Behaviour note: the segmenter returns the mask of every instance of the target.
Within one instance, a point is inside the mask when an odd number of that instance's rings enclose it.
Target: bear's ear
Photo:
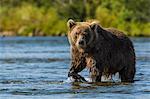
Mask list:
[[[90,24],[90,27],[94,32],[98,26],[98,24],[94,22]]]
[[[77,24],[75,23],[77,22],[73,21],[75,20],[69,19],[67,23],[68,28],[70,29]]]

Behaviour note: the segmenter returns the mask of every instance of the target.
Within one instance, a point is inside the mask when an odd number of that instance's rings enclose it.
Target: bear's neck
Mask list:
[[[96,52],[97,52],[95,47],[89,48],[88,46],[88,49],[81,53],[86,57],[88,57],[92,55]]]

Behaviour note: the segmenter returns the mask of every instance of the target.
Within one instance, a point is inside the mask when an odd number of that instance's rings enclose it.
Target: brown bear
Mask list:
[[[110,28],[104,28],[101,26],[96,22],[75,22],[74,20],[70,19],[67,23],[69,29],[68,34],[68,39],[70,43],[71,49],[71,59],[72,59],[71,63],[71,67],[68,74],[68,77],[72,77],[77,81],[86,81],[83,77],[78,74],[80,72],[85,68],[89,68],[90,73],[90,77],[92,80],[92,82],[101,82],[101,76],[105,76],[108,77],[113,75],[118,72],[122,82],[133,82],[134,77],[136,69],[135,66],[135,54],[133,45],[130,39],[122,32],[117,30],[118,29]]]

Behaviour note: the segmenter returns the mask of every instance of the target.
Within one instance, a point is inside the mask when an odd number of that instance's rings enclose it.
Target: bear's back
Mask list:
[[[105,28],[105,30],[118,37],[118,38],[122,38],[125,37],[126,38],[127,37],[123,32],[118,30],[114,28]]]

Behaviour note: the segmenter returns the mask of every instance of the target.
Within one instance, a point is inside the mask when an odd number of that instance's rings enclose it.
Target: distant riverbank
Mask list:
[[[4,32],[0,32],[0,36],[4,37],[7,36],[25,36],[29,37],[40,36],[64,36],[68,34],[65,33],[55,33],[45,34],[41,32],[42,33],[31,33],[33,32],[26,34],[27,35],[17,33],[10,31],[6,31]]]
[[[101,26],[108,28],[109,27],[113,27],[122,31],[129,36],[150,36],[150,15],[149,11],[150,7],[150,0],[55,0],[1,0],[0,3],[0,35],[3,36],[62,36],[66,35],[67,29],[66,23],[70,17],[76,21],[82,21],[91,20],[93,19],[97,21],[101,24]]]
[[[31,33],[24,35],[19,34],[14,32],[8,31],[4,31],[6,32],[0,32],[0,36],[2,37],[9,36],[25,36],[29,37],[40,36],[65,36],[68,34],[66,33],[51,33],[46,35],[43,33]],[[142,33],[137,35],[131,36],[133,35],[129,35],[127,36],[136,37],[150,37],[150,32],[148,35],[148,33],[143,35]]]

